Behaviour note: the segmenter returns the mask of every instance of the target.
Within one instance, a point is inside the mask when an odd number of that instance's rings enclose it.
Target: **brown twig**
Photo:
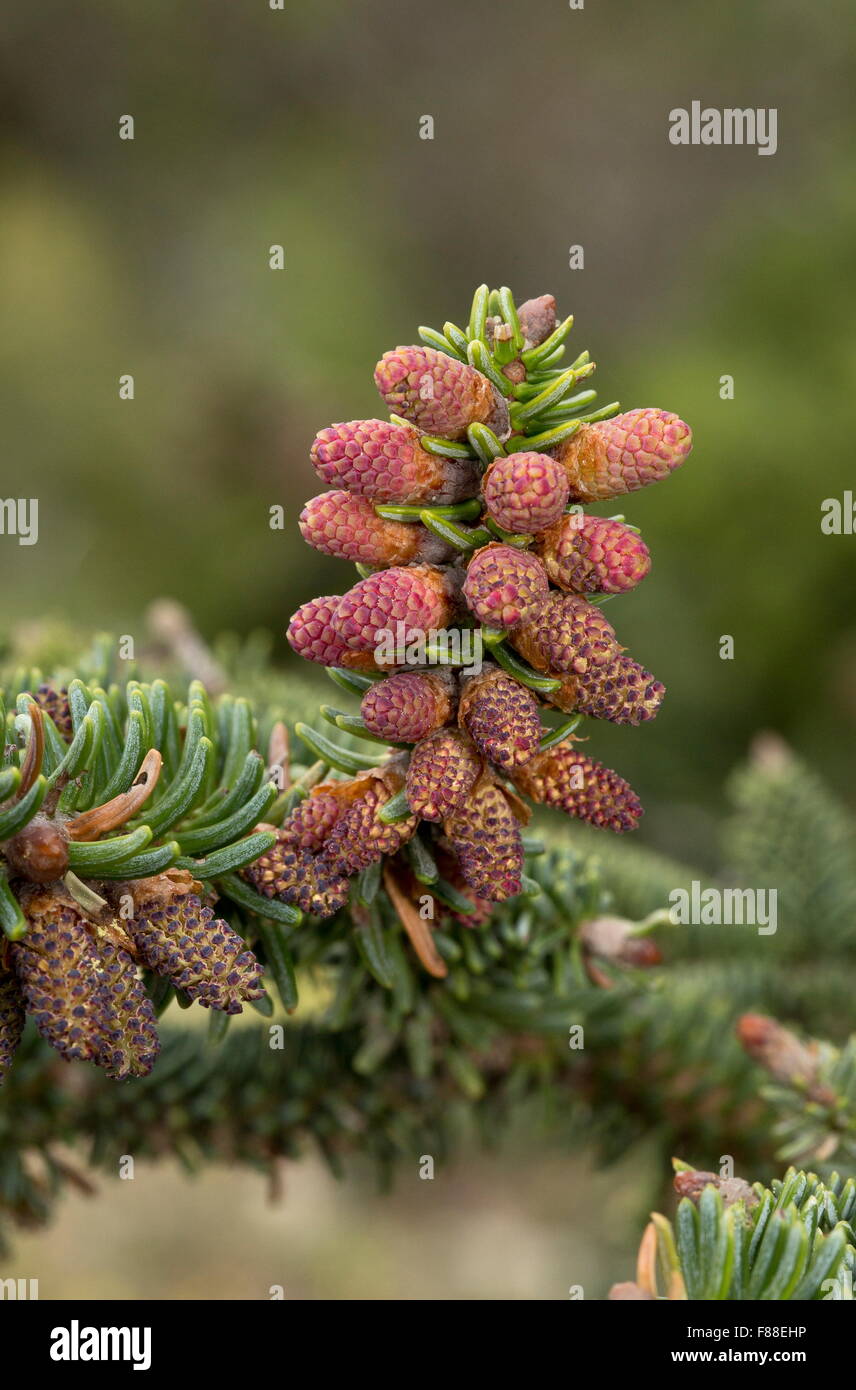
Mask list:
[[[102,805],[80,814],[67,824],[66,831],[69,839],[76,841],[88,841],[96,839],[102,834],[126,823],[145,803],[157,784],[162,766],[162,756],[158,750],[153,749],[148,752],[130,789]]]
[[[17,799],[21,799],[31,788],[40,774],[43,762],[44,750],[44,730],[42,710],[34,700],[28,708],[31,720],[31,730],[21,770],[21,779],[17,793]]]
[[[439,979],[445,978],[448,973],[448,966],[438,954],[429,925],[420,915],[416,907],[402,891],[389,865],[384,868],[384,881],[390,900],[413,947],[421,963],[428,973]]]

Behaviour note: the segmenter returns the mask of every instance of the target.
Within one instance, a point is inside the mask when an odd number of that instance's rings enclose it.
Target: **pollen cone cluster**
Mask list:
[[[154,1008],[143,981],[143,966],[172,985],[188,999],[229,1014],[241,1012],[243,1003],[259,999],[263,992],[260,967],[237,933],[191,890],[200,888],[187,874],[111,885],[103,911],[88,913],[58,884],[21,889],[20,901],[27,924],[26,934],[0,952],[0,1081],[12,1058],[28,1013],[41,1034],[66,1060],[93,1061],[115,1080],[148,1074],[158,1054],[159,1045]],[[133,915],[122,915],[127,904]]]
[[[277,787],[264,779],[264,759],[253,746],[253,718],[246,701],[212,701],[198,681],[189,688],[186,703],[175,699],[164,681],[111,686],[110,695],[75,678],[64,690],[34,681],[25,691],[0,692],[0,718],[5,732],[0,787],[0,1083],[13,1061],[27,1018],[65,1061],[94,1063],[117,1081],[149,1073],[160,1050],[156,1017],[174,996],[230,1016],[263,998],[262,968],[240,933],[266,912],[268,900],[231,875],[276,846],[276,832],[256,824],[277,797]],[[241,912],[228,921],[230,887],[240,893]]]
[[[308,501],[299,521],[304,540],[324,554],[356,563],[360,575],[346,592],[306,602],[290,620],[287,637],[298,655],[325,666],[334,682],[360,699],[359,715],[323,706],[324,717],[352,739],[345,745],[302,725],[297,730],[331,779],[312,788],[278,832],[276,846],[243,873],[260,892],[328,917],[346,902],[351,883],[364,904],[382,881],[395,901],[411,884],[435,885],[440,911],[470,925],[483,920],[487,905],[518,894],[525,887],[523,826],[531,813],[524,798],[618,833],[635,828],[643,809],[627,782],[577,748],[582,718],[638,725],[657,714],[665,688],[625,651],[600,605],[605,598],[633,590],[651,569],[648,547],[624,516],[591,515],[583,509],[667,478],[691,450],[691,431],[676,414],[653,408],[596,407],[588,352],[562,363],[572,319],[558,321],[553,296],[543,295],[516,306],[509,290],[477,289],[467,325],[418,330],[423,344],[389,349],[376,365],[375,384],[392,417],[333,424],[316,435],[310,458],[327,491]]]

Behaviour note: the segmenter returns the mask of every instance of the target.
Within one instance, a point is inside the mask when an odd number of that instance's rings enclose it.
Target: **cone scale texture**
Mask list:
[[[476,552],[470,562],[463,585],[463,595],[470,610],[479,621],[489,626],[510,629],[532,617],[549,590],[547,575],[539,559],[533,554],[502,544],[491,544]]]
[[[569,713],[576,711],[593,718],[606,720],[614,723],[637,725],[655,717],[665,696],[665,687],[638,663],[621,652],[608,665],[592,668],[581,676],[568,676],[559,691],[550,694],[549,701],[557,708]]]
[[[485,474],[482,487],[486,511],[502,530],[514,533],[533,533],[542,531],[559,520],[569,499],[569,485],[566,472],[560,463],[549,456],[533,452],[520,452],[494,460]]]
[[[436,731],[418,743],[411,756],[407,773],[406,786],[408,802],[413,812],[425,821],[438,822],[455,813],[464,802],[482,771],[482,760],[470,738],[463,731],[447,727]]]
[[[400,672],[373,684],[363,697],[361,704],[361,715],[366,728],[374,734],[391,742],[416,742],[447,723],[452,716],[455,704],[454,687],[451,678],[435,672]]]
[[[571,493],[575,501],[586,503],[609,499],[634,491],[666,478],[687,459],[692,447],[691,429],[674,413],[657,409],[646,408],[629,411],[608,420],[584,426],[556,451],[557,457],[566,469]]]
[[[390,799],[393,792],[378,778],[369,789],[349,807],[339,820],[327,839],[320,856],[321,864],[326,871],[350,877],[358,873],[386,855],[394,855],[416,831],[417,819],[414,815],[388,825],[378,819],[378,813]]]
[[[444,628],[451,621],[454,609],[452,586],[445,573],[434,567],[419,566],[411,568],[393,568],[375,573],[362,580],[343,596],[332,615],[332,626],[347,648],[359,652],[373,652],[381,637],[390,634],[424,634]]]
[[[651,563],[648,548],[635,531],[621,522],[575,513],[565,515],[538,538],[537,548],[550,580],[564,590],[580,594],[629,592],[648,575]]]
[[[370,652],[353,652],[333,623],[342,596],[334,595],[311,600],[303,604],[291,618],[286,634],[288,641],[296,654],[306,660],[326,666],[344,666],[356,669],[374,669],[374,662]]]
[[[571,743],[565,743],[535,757],[515,774],[515,785],[534,800],[598,827],[621,833],[635,829],[642,814],[641,804],[629,784],[617,774],[578,750]]]
[[[584,674],[592,668],[600,668],[610,663],[620,652],[614,630],[600,609],[579,596],[551,591],[531,620],[515,628],[510,639],[518,653],[537,671],[544,672]]]
[[[463,438],[472,423],[489,423],[498,411],[497,389],[476,369],[429,347],[399,347],[384,354],[375,370],[375,383],[390,411],[404,417],[417,426],[422,433],[457,440]]]
[[[442,458],[422,448],[419,431],[413,427],[380,420],[366,420],[328,426],[317,435],[311,450],[311,457],[316,473],[324,484],[347,490],[352,495],[387,504],[450,504],[472,495],[477,489],[477,471],[473,463]]]
[[[521,766],[533,757],[538,748],[542,730],[538,704],[530,692],[505,672],[492,666],[468,682],[461,697],[459,709],[459,720],[483,756],[501,770]]]
[[[243,1003],[260,998],[263,992],[261,973],[257,962],[240,937],[228,923],[214,917],[213,911],[192,894],[183,894],[171,902],[158,899],[137,903],[134,918],[125,924],[142,960],[155,973],[166,977],[189,998],[207,1007],[230,1014],[241,1013]]]
[[[27,902],[28,931],[23,940],[12,947],[12,961],[26,1007],[43,1037],[67,1060],[95,1061],[114,1079],[147,1074],[153,1065],[159,1049],[154,1013],[131,955],[107,935],[99,935],[77,907],[47,892],[33,895]]]
[[[262,897],[273,898],[323,919],[332,916],[347,904],[350,888],[349,878],[333,870],[328,870],[321,862],[319,854],[301,847],[288,820],[278,834],[277,843],[250,866],[242,871],[242,876]]]
[[[299,526],[303,539],[316,550],[333,557],[378,568],[404,565],[421,561],[442,563],[454,554],[450,547],[422,527],[384,519],[378,516],[371,502],[341,490],[321,494],[306,504],[299,518]]]
[[[506,798],[498,786],[485,782],[479,786],[458,812],[444,823],[446,835],[458,859],[464,880],[477,895],[492,902],[501,902],[520,893],[524,858],[519,826]]]

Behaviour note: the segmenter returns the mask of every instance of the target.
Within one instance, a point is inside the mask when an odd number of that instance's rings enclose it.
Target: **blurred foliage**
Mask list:
[[[664,1161],[677,1150],[708,1167],[724,1153],[765,1177],[777,1155],[771,1126],[782,1101],[738,1042],[734,1026],[746,1011],[771,1013],[840,1044],[852,1030],[852,977],[856,942],[847,908],[856,890],[856,831],[852,815],[786,746],[767,737],[730,783],[731,813],[722,828],[722,865],[715,875],[572,824],[562,833],[538,824],[547,851],[530,864],[541,894],[500,905],[480,929],[444,918],[434,936],[450,974],[440,983],[418,970],[388,903],[380,894],[368,911],[284,929],[300,987],[298,1007],[276,973],[284,1047],[271,1046],[268,1028],[243,1018],[219,1045],[213,1033],[206,1047],[172,1009],[162,1057],[149,1077],[121,1088],[88,1068],[64,1066],[29,1032],[0,1101],[0,1208],[19,1222],[42,1221],[70,1179],[61,1145],[73,1141],[90,1145],[90,1165],[114,1173],[120,1154],[179,1158],[192,1172],[226,1159],[266,1170],[314,1146],[337,1174],[357,1156],[386,1180],[419,1153],[447,1157],[475,1139],[494,1145],[527,1117],[528,1132],[545,1143],[588,1144],[607,1162],[639,1149]],[[745,885],[781,893],[776,934],[761,936],[753,925],[670,926],[656,920],[675,892],[696,880],[704,887]],[[836,1125],[804,1093],[787,1097],[789,1154],[822,1165],[837,1154]],[[262,727],[277,713],[306,713],[306,692],[266,676],[263,655],[233,640],[217,647],[227,678],[231,661],[254,672]],[[663,958],[640,953],[632,919],[647,919]],[[852,1055],[848,1050],[829,1083],[850,1102]],[[594,924],[606,914],[625,917],[623,935],[603,938]],[[104,662],[106,642],[100,638],[80,669]],[[573,1029],[583,1025],[585,1047],[574,1046]]]

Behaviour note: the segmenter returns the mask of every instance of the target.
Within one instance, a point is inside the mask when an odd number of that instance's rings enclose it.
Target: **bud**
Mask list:
[[[580,752],[570,743],[566,742],[539,754],[513,774],[515,785],[534,801],[552,807],[595,826],[621,833],[635,829],[644,810],[631,786],[616,773]]]
[[[472,423],[486,423],[504,438],[508,433],[508,410],[503,398],[489,380],[475,368],[432,348],[423,346],[396,347],[385,353],[375,368],[375,383],[390,411],[411,421],[424,433],[455,440],[463,439]]]
[[[526,301],[518,306],[517,313],[519,325],[524,335],[524,350],[529,350],[544,341],[557,327],[557,308],[554,296],[546,294]]]
[[[621,593],[634,589],[650,570],[650,555],[646,544],[633,529],[621,522],[570,512],[539,536],[536,545],[550,579],[563,589],[578,593]]]
[[[495,523],[504,530],[513,533],[540,533],[560,519],[569,498],[569,486],[565,470],[559,462],[548,455],[531,452],[518,452],[494,460],[485,474],[482,486],[485,508]]]
[[[374,778],[366,791],[343,812],[329,836],[319,857],[320,866],[327,872],[350,877],[358,873],[386,855],[393,855],[412,837],[417,827],[417,817],[413,815],[388,825],[378,819],[378,814],[398,788],[380,778]]]
[[[1,1085],[9,1069],[23,1032],[25,1017],[24,1002],[17,979],[13,973],[0,964],[0,1083]]]
[[[692,449],[692,433],[688,425],[673,413],[652,408],[630,410],[605,421],[584,425],[573,435],[559,445],[555,453],[567,470],[571,493],[575,501],[587,503],[611,498],[634,491],[665,478],[685,461]]]
[[[414,743],[448,722],[454,711],[454,682],[450,675],[444,673],[424,672],[401,672],[374,683],[366,692],[361,703],[361,716],[367,729],[379,737],[394,742]]]
[[[742,1201],[747,1209],[756,1206],[760,1199],[750,1184],[740,1177],[725,1178],[716,1173],[691,1169],[677,1172],[672,1183],[679,1198],[687,1197],[697,1205],[706,1186],[713,1186],[721,1195],[724,1207],[728,1208]]]
[[[371,502],[342,490],[322,494],[307,503],[300,515],[299,526],[303,539],[317,550],[333,557],[380,568],[418,561],[442,563],[451,558],[454,552],[451,547],[433,535],[421,525],[385,520],[377,515]]]
[[[373,419],[333,425],[321,431],[313,443],[311,457],[316,472],[325,484],[342,488],[377,503],[441,505],[451,504],[474,495],[478,492],[478,471],[474,462],[439,457],[422,448],[418,431],[411,426]]]
[[[500,902],[521,892],[524,854],[518,823],[501,788],[484,780],[465,801],[461,809],[444,823],[444,830],[458,859],[461,872],[467,884],[479,897],[494,902]]]
[[[407,799],[412,811],[423,820],[440,821],[454,814],[464,802],[482,771],[482,760],[466,733],[450,727],[446,727],[435,731],[419,742],[414,749],[409,762],[406,780]]]
[[[447,572],[428,566],[409,568],[396,567],[374,573],[360,581],[339,601],[333,620],[336,631],[350,650],[370,651],[375,648],[380,633],[388,632],[395,636],[398,622],[402,624],[404,633],[422,633],[446,627],[453,614],[453,588]]]
[[[21,903],[28,920],[28,934],[11,948],[12,962],[27,1009],[41,1034],[66,1060],[92,1060],[115,1079],[145,1075],[151,1070],[159,1049],[154,1013],[133,959],[107,929],[91,925],[74,904],[55,893],[39,891],[26,896]]]
[[[480,674],[467,681],[459,702],[459,723],[465,728],[484,757],[502,769],[509,769],[526,763],[538,750],[542,729],[537,702],[526,688],[496,666],[487,665]]]
[[[579,596],[550,591],[533,618],[513,630],[511,642],[523,658],[537,671],[583,674],[591,668],[607,666],[620,652],[614,630],[599,608]]]
[[[48,816],[42,814],[36,816],[3,846],[3,852],[14,876],[19,876],[32,883],[48,884],[62,878],[68,870],[68,836],[63,824],[58,824]]]
[[[534,616],[549,588],[547,576],[543,566],[535,555],[507,545],[492,543],[478,550],[469,562],[463,586],[463,595],[471,611],[481,623],[501,628],[512,628]]]
[[[607,665],[591,668],[583,675],[568,675],[560,690],[549,693],[548,700],[554,707],[569,713],[576,711],[593,718],[597,718],[620,724],[638,725],[655,717],[665,695],[665,687],[638,663],[620,652]]]
[[[200,1004],[230,1014],[241,1013],[243,1003],[259,999],[264,992],[259,964],[238,933],[224,920],[216,919],[211,908],[203,905],[196,894],[180,892],[171,900],[161,893],[136,901],[134,917],[124,925],[143,962],[157,974],[168,978],[175,987]]]
[[[745,1051],[780,1084],[804,1091],[809,1100],[824,1106],[834,1105],[836,1098],[834,1092],[819,1079],[823,1056],[820,1044],[816,1041],[804,1042],[794,1033],[784,1027],[771,1017],[757,1014],[744,1014],[737,1022],[736,1030],[738,1038]]]
[[[344,666],[361,669],[372,669],[375,665],[369,654],[351,652],[334,626],[333,619],[341,599],[339,595],[319,597],[304,603],[291,618],[286,636],[295,653],[304,659],[327,666]]]
[[[585,954],[618,965],[646,968],[659,964],[662,960],[661,951],[650,937],[638,934],[638,926],[635,922],[622,918],[605,916],[582,922],[579,929],[579,938]]]

